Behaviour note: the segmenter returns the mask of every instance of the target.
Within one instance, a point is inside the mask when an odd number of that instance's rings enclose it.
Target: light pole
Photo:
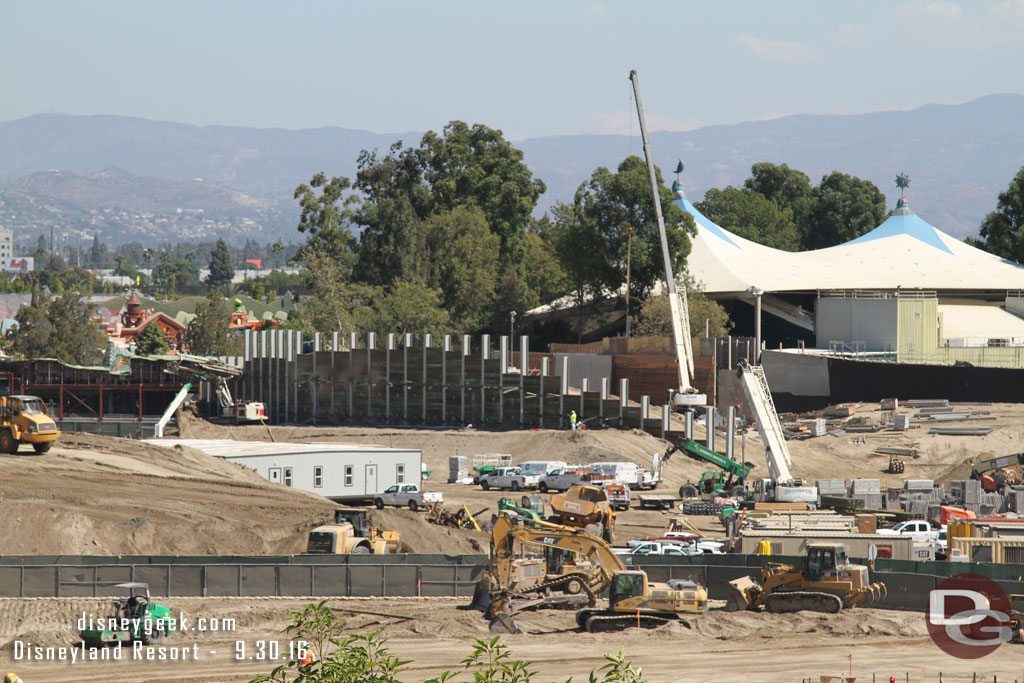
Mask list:
[[[755,319],[754,318],[755,341],[754,365],[759,363],[761,348],[761,298],[765,291],[755,286],[752,286],[745,291],[754,297]]]

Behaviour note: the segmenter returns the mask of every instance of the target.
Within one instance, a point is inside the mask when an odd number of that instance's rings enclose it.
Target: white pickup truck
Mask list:
[[[415,485],[395,485],[388,488],[374,498],[374,503],[377,509],[383,509],[385,505],[396,506],[407,506],[410,510],[415,511],[422,506],[426,506],[432,503],[442,503],[444,494],[440,492],[423,492]]]
[[[581,469],[557,469],[539,478],[538,486],[540,492],[545,493],[552,491],[565,491],[575,485],[580,485],[585,483],[584,476],[585,472]]]
[[[538,487],[540,475],[524,473],[519,467],[500,467],[480,477],[479,483],[483,490],[496,489],[509,489],[513,491],[524,489],[534,489]]]
[[[643,541],[641,542],[631,543],[627,548],[613,548],[614,553],[621,556],[671,555],[678,556],[688,556],[699,553],[683,545],[674,543],[666,543],[655,541]]]
[[[939,537],[939,530],[926,521],[922,520],[908,520],[897,524],[889,529],[878,529],[875,534],[885,536],[911,536],[915,543],[933,543],[937,541]]]

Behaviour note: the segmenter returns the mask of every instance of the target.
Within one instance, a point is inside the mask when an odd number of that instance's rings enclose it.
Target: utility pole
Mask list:
[[[55,247],[54,236],[54,228],[51,224],[50,256],[50,270],[53,271],[55,267],[54,252]]]

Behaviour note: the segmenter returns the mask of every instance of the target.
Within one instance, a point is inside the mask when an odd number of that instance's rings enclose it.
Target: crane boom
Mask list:
[[[694,371],[693,362],[692,343],[690,337],[688,308],[685,291],[678,293],[676,288],[655,171],[639,89],[636,70],[631,70],[630,75],[636,103],[655,214],[657,222],[663,258],[666,289],[669,303],[674,345],[678,362],[678,393],[674,398],[674,402],[692,405],[702,405],[706,403],[706,396],[697,393],[690,382]]]

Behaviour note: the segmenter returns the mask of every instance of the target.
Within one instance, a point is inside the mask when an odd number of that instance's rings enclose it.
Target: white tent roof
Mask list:
[[[999,306],[963,304],[938,304],[938,311],[942,316],[942,330],[944,338],[972,340],[983,342],[990,338],[997,338],[1013,340],[1024,340],[1024,320]]]
[[[675,204],[695,217],[697,231],[688,261],[689,273],[704,284],[707,294],[742,293],[752,286],[771,292],[866,289],[979,290],[1024,290],[1024,267],[973,247],[938,230],[912,212],[904,201],[894,214],[872,231],[847,243],[824,249],[793,253],[762,246],[724,230],[699,212],[677,188]]]

